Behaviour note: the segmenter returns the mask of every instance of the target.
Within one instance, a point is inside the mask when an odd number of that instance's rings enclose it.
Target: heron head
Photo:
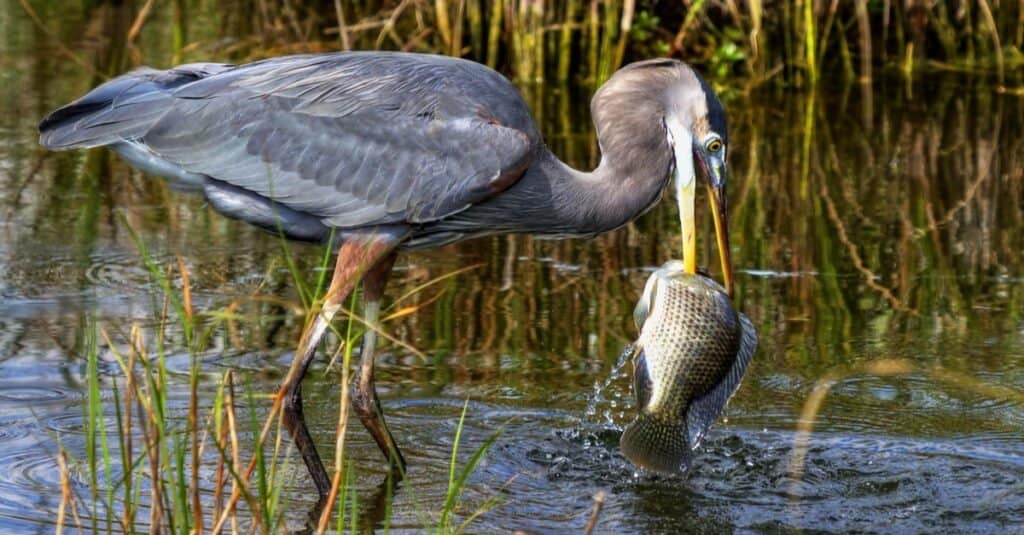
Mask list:
[[[696,273],[696,226],[694,212],[696,189],[696,166],[699,166],[706,180],[725,287],[731,298],[734,292],[729,244],[728,211],[726,192],[728,177],[727,152],[728,134],[724,110],[715,93],[695,71],[684,64],[676,62],[679,75],[675,82],[667,86],[665,113],[663,121],[667,139],[673,153],[675,185],[682,229],[684,270],[689,273]]]
[[[682,229],[684,270],[689,273],[696,273],[696,225],[694,216],[697,175],[696,167],[700,167],[709,192],[725,287],[730,296],[734,294],[727,222],[726,186],[728,177],[727,154],[728,135],[724,110],[715,93],[693,68],[680,61],[663,58],[630,63],[618,71],[596,92],[591,108],[603,152],[614,152],[633,162],[646,159],[672,164]],[[667,147],[670,158],[651,158],[650,150],[664,151]],[[660,135],[650,136],[644,134],[656,132],[652,119],[659,122],[662,129]]]

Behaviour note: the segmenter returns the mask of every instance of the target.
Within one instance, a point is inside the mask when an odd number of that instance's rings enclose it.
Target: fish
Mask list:
[[[634,310],[634,319],[640,332],[639,337],[627,350],[632,352],[633,372],[633,389],[639,410],[638,415],[624,430],[620,440],[621,451],[634,464],[644,469],[666,473],[685,473],[691,466],[695,450],[707,434],[738,387],[757,347],[758,335],[751,321],[734,307],[724,288],[712,279],[699,274],[687,274],[681,261],[671,260],[648,277],[643,293]]]

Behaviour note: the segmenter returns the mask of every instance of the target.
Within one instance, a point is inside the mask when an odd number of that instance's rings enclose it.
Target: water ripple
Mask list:
[[[98,253],[90,257],[90,263],[86,269],[84,275],[85,279],[94,287],[107,288],[113,288],[123,292],[125,288],[138,288],[148,286],[150,278],[138,254],[122,251]]]
[[[0,472],[0,516],[45,523],[50,520],[50,515],[46,512],[56,510],[60,497],[60,474],[56,464],[56,452],[52,450],[52,444],[40,443],[37,428],[28,422],[8,422],[0,428],[0,466],[5,467]]]
[[[1024,477],[1024,447],[1019,434],[996,433],[939,439],[825,433],[812,435],[802,476],[795,480],[789,463],[796,435],[788,431],[757,431],[729,426],[718,427],[700,450],[690,475],[668,476],[639,472],[618,452],[619,429],[613,425],[580,424],[564,427],[570,413],[471,402],[459,452],[463,460],[500,428],[501,435],[470,480],[465,500],[476,505],[499,493],[516,504],[517,517],[502,516],[492,525],[485,514],[478,529],[523,529],[538,532],[582,528],[592,504],[590,497],[600,488],[610,492],[601,524],[606,531],[683,531],[707,525],[756,530],[769,526],[797,529],[877,530],[885,528],[923,532],[950,526],[973,526],[983,512],[993,527],[1024,523],[1024,496],[1018,484]],[[386,403],[389,423],[405,448],[411,464],[408,492],[421,504],[441,503],[444,497],[446,473],[462,400],[421,399]],[[379,463],[375,447],[358,427],[349,440],[361,462]],[[414,525],[423,518],[399,517],[394,522]],[[396,504],[394,511],[418,510],[411,504]],[[410,498],[399,493],[399,503]],[[843,513],[860,509],[864,514]]]
[[[43,403],[56,401],[60,401],[66,399],[71,395],[69,391],[55,387],[24,385],[17,385],[13,386],[5,385],[2,391],[0,389],[0,404],[7,403],[12,403],[20,405],[28,403]]]

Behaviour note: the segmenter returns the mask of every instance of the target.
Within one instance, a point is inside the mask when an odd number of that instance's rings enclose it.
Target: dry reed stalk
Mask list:
[[[602,83],[610,77],[613,71],[612,65],[614,58],[617,36],[619,17],[619,2],[616,0],[605,0],[604,5],[603,22],[601,22],[600,37],[599,59],[597,67],[597,83]]]
[[[997,26],[990,7],[987,0],[978,0],[978,6],[982,13],[985,24],[990,34],[993,44],[997,65],[997,72],[999,84],[1003,84],[1005,79],[1004,74],[1004,59]]]
[[[829,371],[816,381],[804,403],[797,425],[797,432],[794,437],[787,472],[792,480],[790,494],[796,496],[795,485],[802,479],[811,437],[816,419],[832,387],[849,378],[860,374],[880,377],[904,376],[922,371],[932,379],[965,390],[981,394],[991,399],[1005,400],[1024,406],[1024,393],[1012,388],[987,383],[965,374],[938,367],[922,370],[910,360],[897,358],[884,358],[852,368],[840,368]]]
[[[454,45],[452,37],[453,34],[449,17],[449,8],[447,0],[435,0],[434,6],[436,26],[439,35],[441,39],[443,50],[450,51]]]
[[[229,379],[226,392],[225,403],[227,418],[228,436],[230,437],[232,466],[232,472],[236,471],[240,464],[240,448],[237,430],[236,417],[235,397],[233,376],[229,372]],[[224,510],[230,517],[233,533],[238,533],[238,521],[237,512],[232,509],[229,512],[227,506]],[[232,477],[232,496],[244,489],[236,477]]]
[[[751,73],[758,80],[763,79],[766,66],[764,57],[762,44],[763,38],[762,30],[763,18],[763,5],[762,0],[747,0],[748,7],[751,19],[751,29],[749,35],[749,39],[751,51]]]
[[[351,50],[351,42],[343,8],[340,0],[335,0],[334,2],[336,21],[337,19],[339,38],[342,50]]]
[[[493,0],[490,5],[488,36],[487,41],[487,65],[493,68],[497,68],[499,49],[499,42],[501,38],[502,18],[504,11],[504,0]]]
[[[844,82],[848,83],[857,79],[856,71],[853,65],[852,53],[846,39],[842,35],[838,40],[839,50],[841,61]]]
[[[695,0],[689,7],[682,23],[674,38],[672,45],[672,50],[677,51],[681,50],[691,27],[704,8],[705,0]]]
[[[153,0],[147,0],[137,14],[133,23],[128,31],[126,38],[126,43],[133,43],[137,38],[142,29],[150,11],[153,5]]]
[[[619,27],[620,36],[617,44],[613,61],[611,67],[612,71],[618,68],[623,62],[629,35],[632,27],[632,21],[635,11],[635,0],[624,0],[622,12]]]
[[[818,33],[818,40],[816,56],[819,64],[816,66],[816,70],[820,71],[820,66],[821,58],[826,57],[828,43],[832,28],[834,24],[839,4],[839,0],[832,0],[826,13],[824,22],[821,26],[821,30]],[[839,40],[845,43],[845,39],[841,34]]]
[[[269,435],[274,423],[279,420],[284,398],[287,394],[286,389],[282,388],[275,394],[270,411],[265,420],[257,439],[257,444],[263,444]],[[229,516],[234,517],[237,502],[242,496],[245,489],[243,485],[233,487],[232,493],[224,510],[212,529],[213,534],[220,533]],[[257,457],[253,456],[248,463],[244,472],[241,476],[241,483],[248,482],[257,465]],[[290,376],[298,371],[299,359],[294,359],[287,375],[282,384],[288,384]],[[305,339],[300,344],[300,348],[304,347]]]
[[[725,4],[732,22],[736,24],[735,28],[743,32],[743,19],[740,13],[739,8],[737,4],[737,0],[725,0]]]
[[[867,6],[867,0],[856,0],[855,9],[859,40],[860,66],[859,82],[866,83],[872,81],[872,54],[871,31],[869,16]]]
[[[816,418],[820,411],[830,389],[838,382],[839,378],[829,374],[817,380],[805,402],[797,423],[797,430],[793,440],[793,447],[790,457],[787,472],[791,480],[789,492],[791,496],[797,496],[796,485],[802,480],[810,438]]]
[[[61,497],[57,513],[55,532],[58,535],[63,535],[63,530],[65,521],[66,509],[70,506],[72,498],[71,485],[69,473],[67,465],[65,452],[63,450],[58,453],[56,460],[57,460],[61,483]]]
[[[286,24],[290,24],[294,35],[300,40],[303,49],[309,49],[309,34],[303,30],[296,15],[296,10],[292,5],[290,0],[282,0],[282,7],[281,12],[286,20]]]
[[[466,5],[466,16],[470,32],[469,41],[469,46],[471,51],[471,55],[476,61],[481,62],[485,61],[484,50],[484,25],[481,4],[475,0],[470,0]]]
[[[463,54],[463,42],[464,20],[466,9],[466,0],[459,0],[456,10],[455,24],[453,29],[453,33],[452,37],[453,41],[450,50],[450,55],[454,57],[461,57]]]
[[[1018,0],[1018,9],[1017,7],[1018,16],[1016,36],[1016,43],[1019,48],[1024,48],[1024,0]]]
[[[344,352],[341,379],[341,388],[340,403],[337,427],[336,426],[335,463],[334,474],[332,478],[332,485],[324,508],[318,521],[317,532],[321,534],[326,531],[343,477],[344,471],[344,458],[345,440],[350,407],[350,395],[349,390],[350,370],[349,359],[347,358],[350,354],[349,344],[350,340],[346,340],[338,349],[333,360],[337,358],[337,353]]]
[[[572,57],[572,41],[573,33],[576,23],[575,19],[579,10],[579,0],[568,0],[564,5],[564,10],[561,24],[559,29],[558,62],[556,72],[556,76],[557,80],[562,81],[568,80]]]
[[[548,12],[545,0],[534,0],[533,20],[531,26],[533,46],[530,51],[534,57],[534,81],[539,82],[543,81],[545,77],[545,54],[544,47],[546,32],[545,22]]]
[[[545,8],[544,0],[519,0],[510,3],[507,18],[511,22],[509,31],[511,32],[512,54],[516,66],[515,71],[515,77],[520,80],[531,82],[536,82],[543,79],[544,64],[543,45],[544,30],[543,23]]]
[[[606,494],[603,490],[598,492],[593,496],[594,506],[584,530],[584,535],[591,535],[596,525],[605,502]]]
[[[587,20],[587,55],[588,75],[596,87],[601,83],[597,75],[597,68],[599,49],[599,34],[600,24],[598,4],[598,0],[591,0]]]

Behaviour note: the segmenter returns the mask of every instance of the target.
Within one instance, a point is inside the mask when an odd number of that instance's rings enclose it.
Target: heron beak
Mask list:
[[[716,157],[712,157],[704,164],[708,179],[708,191],[715,229],[717,245],[720,259],[724,284],[726,291],[730,298],[734,298],[734,286],[728,223],[728,209],[726,189],[728,174],[726,162]]]
[[[695,206],[696,178],[692,145],[692,136],[687,128],[674,122],[667,125],[669,143],[673,150],[675,173],[674,187],[678,204],[682,238],[682,255],[684,272],[695,275],[697,266],[696,249],[696,228],[694,212]]]

